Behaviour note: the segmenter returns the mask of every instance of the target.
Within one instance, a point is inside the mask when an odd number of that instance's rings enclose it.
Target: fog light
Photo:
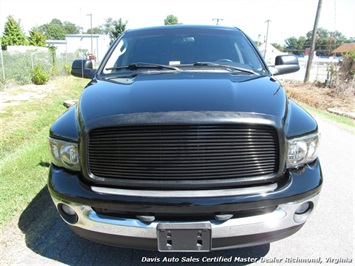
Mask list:
[[[76,214],[75,213],[75,212],[70,206],[62,204],[61,207],[63,212],[71,216]]]
[[[59,204],[58,206],[58,210],[62,217],[67,223],[74,224],[78,221],[78,217],[74,209],[71,207],[65,204]]]
[[[306,213],[309,208],[310,208],[310,203],[308,202],[306,202],[302,204],[297,208],[295,213],[297,214],[301,214]]]
[[[313,203],[311,202],[307,202],[303,203],[299,206],[298,207],[295,212],[294,217],[294,221],[298,223],[300,223],[305,222],[308,218],[313,209]]]

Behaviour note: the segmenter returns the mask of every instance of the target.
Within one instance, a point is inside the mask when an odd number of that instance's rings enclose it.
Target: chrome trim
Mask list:
[[[129,196],[155,198],[172,198],[195,197],[193,198],[210,197],[235,196],[253,194],[260,194],[269,192],[274,191],[277,187],[277,183],[267,185],[254,187],[240,188],[229,189],[207,190],[145,190],[122,189],[102,187],[92,186],[91,188],[93,192],[104,194],[116,195]]]
[[[207,222],[211,224],[212,232],[212,238],[222,238],[269,233],[276,231],[293,227],[305,223],[306,219],[300,222],[295,221],[294,216],[296,209],[302,204],[309,201],[316,205],[320,194],[316,194],[296,202],[291,202],[279,205],[273,212],[265,214],[247,217],[230,219],[224,222],[216,221],[199,221],[202,222]],[[99,215],[89,206],[82,205],[75,203],[63,202],[57,198],[52,198],[57,208],[60,203],[69,205],[75,210],[79,218],[77,223],[71,225],[90,231],[107,234],[130,237],[135,237],[156,239],[157,235],[156,231],[159,223],[181,224],[182,223],[187,224],[192,222],[164,221],[155,221],[151,223],[145,223],[137,219],[129,219],[113,217],[103,215]]]

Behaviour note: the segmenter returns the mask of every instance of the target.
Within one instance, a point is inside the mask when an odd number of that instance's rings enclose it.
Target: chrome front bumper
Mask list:
[[[294,202],[279,205],[273,212],[265,214],[240,218],[233,218],[223,222],[213,221],[199,221],[202,223],[209,223],[211,228],[212,242],[212,250],[218,249],[247,246],[262,244],[277,240],[297,232],[291,228],[301,228],[312,212],[319,198],[319,192],[307,198]],[[85,232],[84,236],[95,241],[96,236],[90,236],[91,233],[97,236],[101,234],[113,237],[135,238],[141,240],[148,239],[157,241],[157,228],[159,224],[190,224],[186,222],[162,221],[154,221],[150,223],[145,223],[138,219],[128,219],[99,215],[89,206],[82,205],[71,202],[62,201],[53,197],[54,202],[63,219],[76,231]],[[237,238],[244,237],[243,244],[224,245],[213,246],[214,240],[223,239]],[[65,213],[63,214],[62,206],[67,205],[74,210],[78,219],[68,221]],[[273,237],[275,232],[286,231],[291,233],[282,234],[282,237]],[[260,237],[256,237],[258,239],[256,242],[255,237],[247,237],[258,235],[268,236],[264,238]],[[309,208],[302,208],[304,203],[308,203]],[[101,237],[97,242],[104,242]],[[197,222],[190,223],[196,225]]]

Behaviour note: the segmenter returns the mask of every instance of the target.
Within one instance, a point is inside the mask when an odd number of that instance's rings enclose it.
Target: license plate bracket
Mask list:
[[[211,236],[212,232],[210,223],[196,223],[172,224],[168,224],[162,223],[157,225],[157,230],[158,250],[162,252],[207,252],[211,250],[212,244],[212,238]]]

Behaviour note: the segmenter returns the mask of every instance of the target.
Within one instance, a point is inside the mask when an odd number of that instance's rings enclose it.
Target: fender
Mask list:
[[[69,141],[78,142],[79,140],[79,133],[78,135],[79,130],[77,118],[76,105],[69,109],[53,123],[50,129],[50,137],[55,137],[53,138]]]
[[[288,100],[288,106],[287,115],[285,123],[285,134],[286,138],[290,138],[297,137],[319,131],[318,130],[318,126],[317,123],[313,117],[306,111],[293,101],[292,100]]]

